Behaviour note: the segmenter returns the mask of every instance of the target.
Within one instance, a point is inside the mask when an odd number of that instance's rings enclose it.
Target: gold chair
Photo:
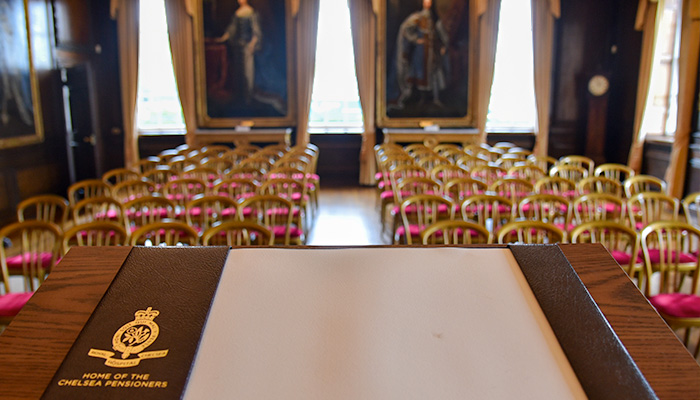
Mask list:
[[[37,220],[31,220],[9,224],[0,230],[0,243],[11,243],[11,246],[0,245],[0,258],[4,276],[16,275],[24,277],[24,292],[34,291],[37,287],[35,280],[41,285],[46,276],[58,262],[61,256],[61,242],[64,234],[59,227],[52,222]],[[5,293],[9,293],[8,281],[5,277]]]
[[[221,181],[215,186],[213,192],[218,195],[225,195],[237,201],[250,197],[258,193],[260,185],[257,181],[251,179],[241,178],[229,178]]]
[[[560,165],[572,165],[581,167],[588,171],[588,176],[593,176],[595,169],[595,162],[590,158],[585,156],[577,155],[568,155],[560,158],[557,164]]]
[[[139,228],[148,224],[161,221],[167,219],[173,219],[176,215],[176,204],[172,201],[161,196],[145,196],[129,201],[123,205],[125,224],[128,232],[132,233]]]
[[[158,167],[143,174],[143,178],[155,185],[155,190],[162,193],[162,188],[169,182],[175,179],[178,177],[177,173],[171,170],[166,166],[158,166]]]
[[[510,200],[504,197],[489,193],[485,194],[468,196],[460,205],[460,208],[463,220],[468,221],[475,222],[484,227],[490,232],[497,232],[501,226],[511,221],[514,211],[514,205]]]
[[[552,177],[559,177],[567,179],[571,181],[576,182],[588,177],[589,173],[587,169],[581,166],[569,164],[558,164],[549,169],[549,175]]]
[[[69,218],[69,203],[65,198],[55,195],[41,195],[28,198],[21,202],[17,206],[17,218],[19,222],[30,220],[40,220],[54,223],[63,230]]]
[[[176,215],[184,215],[184,209],[186,204],[196,196],[206,194],[208,190],[207,185],[204,181],[194,178],[180,178],[169,181],[163,185],[161,189],[163,196],[175,202],[177,206]]]
[[[469,173],[460,167],[452,164],[441,164],[436,166],[430,170],[430,175],[432,179],[439,183],[444,187],[445,183],[452,179],[457,178],[469,177]]]
[[[631,226],[639,232],[645,227],[654,222],[659,221],[678,221],[680,206],[678,199],[658,192],[643,192],[635,195],[627,201],[627,208]]]
[[[700,192],[696,192],[687,195],[682,201],[682,205],[686,222],[697,227],[700,226]]]
[[[493,235],[484,227],[475,223],[462,220],[443,220],[434,223],[420,233],[421,240],[424,245],[433,244],[455,245],[482,244],[491,244],[493,241]]]
[[[635,278],[637,273],[642,271],[643,265],[643,261],[640,256],[639,243],[637,232],[625,225],[615,221],[598,220],[600,221],[585,222],[575,228],[571,233],[571,243],[599,243],[604,246],[619,265],[626,271],[630,278]]]
[[[313,221],[308,221],[309,211],[309,200],[308,189],[304,182],[291,178],[277,178],[275,179],[269,179],[262,183],[260,190],[260,194],[269,194],[276,195],[291,201],[294,206],[294,216],[297,226],[304,230],[305,236]]]
[[[122,182],[127,181],[137,180],[141,178],[141,174],[131,169],[121,168],[117,168],[108,171],[103,174],[102,179],[103,181],[111,186],[113,186]]]
[[[217,171],[218,175],[222,177],[227,176],[234,167],[235,166],[234,162],[229,159],[223,158],[209,158],[202,161],[202,166],[205,167],[210,168]]]
[[[480,179],[490,186],[498,180],[506,176],[507,169],[492,165],[477,165],[471,169],[470,174],[472,178]]]
[[[523,221],[514,221],[502,226],[498,233],[498,243],[503,244],[512,243],[535,244],[552,244],[565,242],[566,238],[566,233],[555,226],[546,222],[529,220]]]
[[[541,169],[547,174],[551,168],[559,162],[556,158],[548,156],[544,156],[528,155],[526,160],[530,164],[538,166]]]
[[[399,244],[403,240],[405,244],[410,245],[414,243],[420,243],[420,233],[429,226],[434,223],[441,220],[449,220],[453,219],[454,213],[454,206],[452,202],[449,198],[435,194],[417,194],[408,197],[400,203],[400,213],[402,222],[402,226],[397,227],[394,233],[394,244]]]
[[[234,148],[223,153],[221,156],[222,159],[230,161],[234,166],[239,164],[251,155],[251,154],[248,150],[239,148]]]
[[[186,204],[185,212],[185,216],[187,224],[195,229],[200,235],[216,223],[221,221],[232,220],[236,218],[238,202],[226,196],[208,195],[198,195]]]
[[[124,215],[122,203],[111,197],[93,197],[82,200],[76,204],[72,211],[74,224],[83,224],[95,221],[110,221],[115,222],[124,226]]]
[[[66,231],[63,240],[63,245],[64,253],[67,253],[70,248],[74,246],[110,246],[127,245],[129,237],[124,225],[109,221],[94,221],[87,223],[76,225]]]
[[[169,169],[176,173],[178,176],[188,168],[199,166],[199,161],[194,159],[187,158],[183,156],[175,156],[168,161],[167,165]]]
[[[623,182],[624,191],[627,198],[631,198],[638,193],[649,192],[657,192],[665,194],[667,193],[667,185],[662,179],[649,175],[636,175],[629,178]]]
[[[531,220],[544,222],[552,225],[565,232],[571,229],[571,209],[569,201],[560,196],[549,194],[534,194],[524,198],[519,202],[517,207],[520,220]]]
[[[464,155],[459,157],[456,161],[456,165],[465,170],[469,172],[476,167],[489,164],[487,159],[483,159],[478,156],[469,154]]]
[[[626,202],[617,196],[605,193],[591,193],[579,197],[575,199],[571,206],[574,214],[574,225],[580,225],[588,222],[601,221],[610,221],[622,224],[628,225],[626,214]]]
[[[547,176],[546,172],[536,165],[528,164],[517,164],[512,167],[508,169],[507,176],[511,176],[526,180],[530,182],[534,185],[538,180]]]
[[[142,175],[142,174],[146,173],[155,169],[160,165],[161,165],[161,161],[159,157],[155,156],[150,156],[140,160],[133,165],[133,170]]]
[[[574,199],[577,195],[576,186],[575,182],[565,178],[557,177],[543,177],[535,183],[535,193],[540,194],[554,194],[565,198],[570,201]]]
[[[578,181],[576,186],[578,196],[593,193],[602,193],[611,194],[620,197],[623,195],[623,188],[621,183],[616,180],[602,176],[595,176],[591,177],[588,177]]]
[[[443,186],[442,192],[453,200],[456,204],[460,204],[468,197],[474,195],[483,194],[488,190],[488,186],[481,180],[473,178],[466,176],[468,177],[455,178],[448,180]]]
[[[653,223],[645,228],[641,234],[641,241],[645,262],[645,296],[673,330],[685,329],[684,343],[696,358],[700,352],[700,341],[696,342],[694,352],[691,343],[691,328],[700,327],[700,297],[698,291],[700,269],[698,253],[700,238],[700,230],[689,224],[681,222],[666,221]],[[660,277],[658,294],[652,295],[651,283],[651,277],[657,270]],[[688,277],[692,278],[690,282],[686,282]]]
[[[207,190],[213,190],[214,186],[219,182],[220,176],[218,170],[210,167],[202,166],[199,166],[185,169],[180,175],[179,178],[189,178],[198,179],[206,183],[207,187]]]
[[[305,235],[301,227],[295,223],[294,213],[298,210],[291,201],[276,195],[256,195],[249,198],[245,199],[240,203],[238,215],[240,220],[257,222],[256,223],[265,227],[272,232],[274,243],[286,245],[302,245],[305,241]]]
[[[234,220],[217,223],[203,233],[202,244],[207,246],[274,246],[274,238],[270,230],[255,222]]]
[[[524,198],[532,194],[534,188],[533,184],[526,180],[516,177],[506,176],[494,182],[489,188],[489,191],[501,196],[508,198],[513,204],[517,204]]]
[[[627,179],[631,177],[636,175],[635,171],[630,167],[626,165],[613,163],[606,163],[602,164],[595,168],[594,172],[594,176],[603,176],[608,178],[613,179],[621,183]]]
[[[185,223],[171,220],[164,220],[152,223],[141,227],[131,234],[130,245],[151,246],[196,246],[199,242],[199,235],[196,230]]]
[[[156,192],[156,185],[144,178],[139,179],[123,181],[115,185],[112,189],[112,197],[121,203],[125,203],[140,197],[151,196]]]
[[[70,185],[68,189],[68,200],[72,208],[81,200],[93,197],[106,197],[111,196],[111,186],[99,179],[90,179],[88,180],[83,180]]]

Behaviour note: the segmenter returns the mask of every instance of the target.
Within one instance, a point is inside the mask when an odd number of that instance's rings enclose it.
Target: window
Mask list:
[[[681,17],[679,0],[666,0],[664,5],[656,40],[649,89],[642,124],[642,130],[645,134],[674,136],[676,130],[679,76],[678,57],[679,57]]]
[[[531,11],[530,1],[514,0],[502,0],[500,15],[495,61],[494,75],[486,125],[488,131],[534,132],[536,113],[534,89],[533,55]]]
[[[316,56],[316,63],[309,120],[309,133],[361,133],[363,129],[363,120],[358,91],[350,23],[349,9],[346,0],[322,0],[320,4]]]
[[[140,134],[156,133],[185,134],[185,127],[182,109],[179,99],[176,85],[168,36],[164,0],[140,0],[139,61],[139,68],[137,100],[137,128]]]

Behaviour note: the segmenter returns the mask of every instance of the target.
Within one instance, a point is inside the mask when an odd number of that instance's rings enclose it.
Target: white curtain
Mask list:
[[[298,144],[304,145],[309,143],[308,123],[315,67],[316,41],[317,36],[319,5],[319,0],[292,0],[292,10],[296,20],[296,41],[297,45],[296,52],[297,61],[296,66],[297,135],[296,140]]]
[[[477,56],[478,62],[478,79],[476,91],[476,111],[475,116],[476,124],[480,134],[480,139],[481,143],[485,143],[487,138],[486,129],[486,124],[492,84],[493,79],[499,16],[501,0],[477,0],[477,14],[479,22],[479,43]]]

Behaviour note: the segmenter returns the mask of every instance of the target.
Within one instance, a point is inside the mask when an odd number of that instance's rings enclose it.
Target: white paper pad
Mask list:
[[[508,249],[373,248],[369,249],[231,249],[214,301],[184,398],[189,399],[551,399],[586,398],[584,393],[515,260]]]

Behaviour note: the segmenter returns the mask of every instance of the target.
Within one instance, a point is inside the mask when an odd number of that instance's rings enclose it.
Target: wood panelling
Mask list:
[[[52,0],[54,15],[55,39],[56,47],[63,50],[84,51],[90,51],[93,45],[93,40],[91,22],[91,4],[98,2],[79,0]]]
[[[31,166],[17,171],[16,175],[20,197],[24,199],[33,196],[44,194],[46,189],[46,182],[56,181],[60,179],[60,171],[66,167],[58,164],[48,164],[46,165]]]
[[[595,74],[604,73],[610,77],[610,84],[606,131],[606,162],[625,162],[631,140],[641,39],[641,33],[634,31],[634,22],[638,0],[624,0],[613,2],[602,0],[574,0],[561,3],[561,17],[556,24],[552,85],[552,100],[549,153],[556,157],[568,154],[585,154],[586,135],[588,115],[587,86],[589,78]]]
[[[319,157],[317,167],[317,173],[320,174],[322,186],[329,185],[359,185],[359,164],[362,136],[358,134],[316,134],[311,136],[311,142],[319,147]]]

